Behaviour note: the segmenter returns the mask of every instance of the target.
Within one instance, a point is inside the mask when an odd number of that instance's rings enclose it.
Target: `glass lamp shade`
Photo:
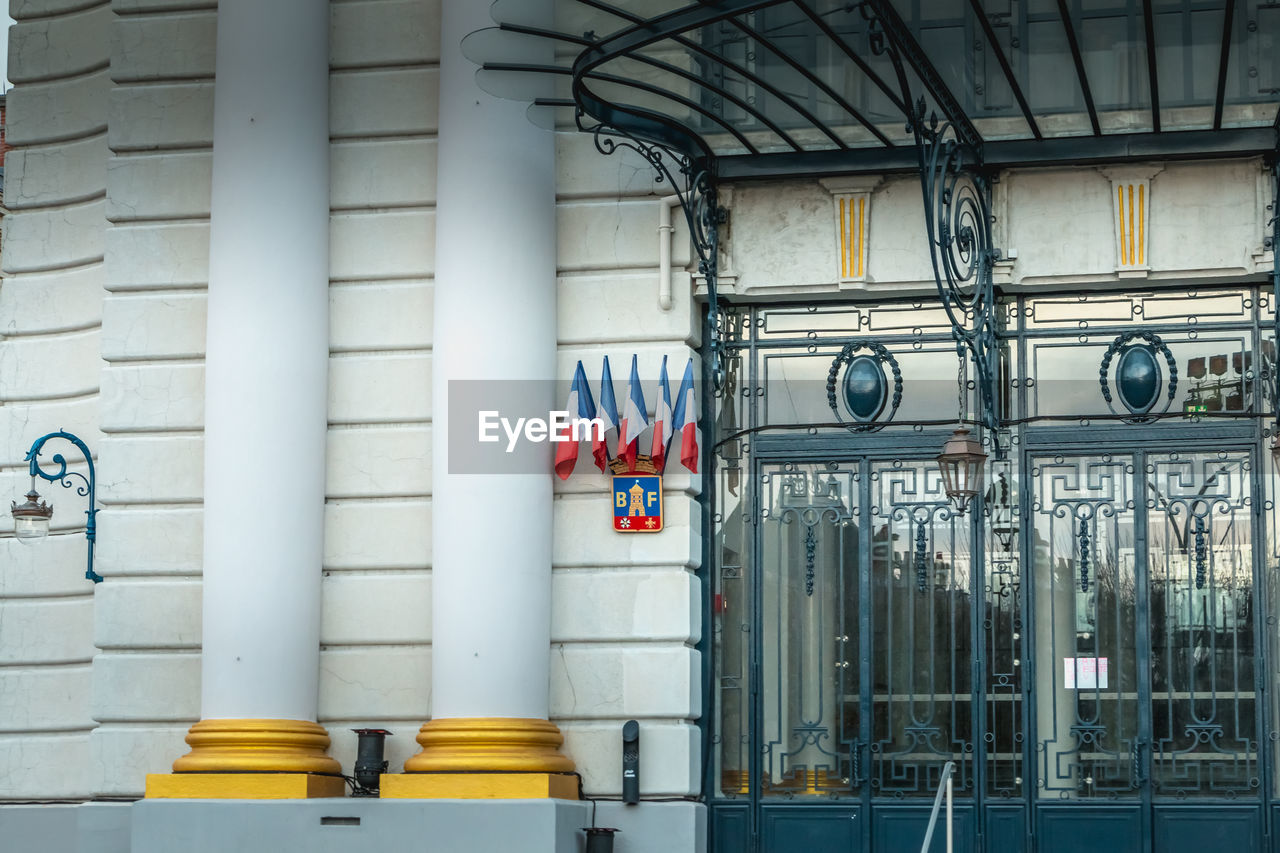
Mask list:
[[[986,457],[980,442],[969,436],[969,429],[957,428],[945,443],[937,461],[942,475],[944,491],[962,515],[971,501],[982,489]]]
[[[53,507],[39,501],[40,495],[33,490],[26,495],[27,501],[20,505],[11,503],[16,538],[23,544],[33,544],[41,541],[48,536]]]

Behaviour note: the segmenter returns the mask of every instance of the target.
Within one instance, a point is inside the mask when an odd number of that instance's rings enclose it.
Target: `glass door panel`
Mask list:
[[[833,463],[805,464],[761,465],[760,569],[761,573],[761,792],[764,799],[856,796],[859,787],[856,763],[861,723],[859,665],[859,526],[857,522],[858,475],[855,469]]]
[[[1150,605],[1151,659],[1152,779],[1154,795],[1177,797],[1233,797],[1255,791],[1260,785],[1257,736],[1259,707],[1256,695],[1252,502],[1250,498],[1251,464],[1247,452],[1151,455],[1146,463],[1149,540],[1147,563]]]
[[[985,570],[981,589],[979,630],[985,674],[984,717],[979,724],[985,764],[986,794],[993,798],[1009,799],[1024,796],[1024,717],[1025,634],[1023,602],[1021,502],[1011,463],[1007,460],[995,463],[982,510],[985,535]]]
[[[1029,547],[1034,588],[1037,795],[1040,800],[1113,799],[1135,796],[1143,783],[1139,717],[1141,669],[1137,644],[1138,585],[1135,560],[1134,461],[1129,455],[1060,456],[1032,459],[1031,541]]]
[[[968,517],[957,516],[943,490],[940,473],[933,460],[874,462],[869,466],[872,500],[867,512],[871,542],[871,718],[872,726],[870,776],[873,797],[933,797],[942,768],[948,759],[956,762],[955,791],[964,795],[973,787],[973,679],[972,573]]]

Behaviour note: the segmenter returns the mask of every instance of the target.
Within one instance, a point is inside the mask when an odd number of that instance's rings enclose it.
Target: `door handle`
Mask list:
[[[1131,788],[1138,789],[1145,785],[1147,781],[1144,771],[1142,757],[1142,750],[1146,745],[1144,740],[1136,739],[1131,748],[1131,760],[1132,764],[1131,779]]]

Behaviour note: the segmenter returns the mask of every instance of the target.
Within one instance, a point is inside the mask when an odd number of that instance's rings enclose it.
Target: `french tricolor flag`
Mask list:
[[[692,359],[689,359],[678,392],[673,415],[673,432],[681,435],[681,461],[687,469],[694,473],[698,473],[699,450],[701,441],[701,431],[698,422],[698,407],[694,384]]]
[[[607,472],[610,455],[608,448],[608,438],[610,431],[616,435],[619,421],[609,361],[607,355],[604,358],[601,385],[601,398],[597,415],[604,425],[603,433],[596,433],[593,429],[593,453],[596,465],[603,472]]]
[[[659,399],[656,405],[652,442],[651,457],[657,473],[662,473],[665,466],[667,447],[673,435],[671,403],[667,369],[667,356],[664,355],[660,372],[659,387]]]
[[[637,369],[637,357],[633,354],[628,393],[624,406],[619,432],[619,455],[624,459],[628,471],[634,471],[638,453],[639,437],[648,426],[647,413]]]
[[[596,418],[596,408],[585,375],[581,359],[577,364],[565,409],[571,422],[568,428],[568,434],[561,437],[557,447],[555,461],[555,472],[562,480],[566,480],[574,469],[579,452],[580,441],[573,438],[573,421],[583,419],[590,420]]]

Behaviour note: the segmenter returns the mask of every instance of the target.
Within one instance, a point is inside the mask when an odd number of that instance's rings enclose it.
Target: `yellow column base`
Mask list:
[[[380,792],[383,798],[531,799],[536,798],[579,799],[579,785],[572,760],[558,751],[564,739],[557,727],[547,720],[523,718],[446,718],[432,720],[423,725],[416,739],[423,749],[405,762],[405,774],[386,774],[381,777]]]
[[[297,799],[345,797],[345,782],[341,777],[302,773],[177,773],[173,774],[148,774],[145,797],[152,798],[226,799]]]
[[[424,748],[421,752],[407,760],[404,768],[406,773],[496,772],[501,773],[572,773],[575,768],[571,759],[559,752],[563,737],[556,726],[547,720],[523,718],[495,718],[447,718],[430,720],[422,726],[416,740]]]
[[[575,774],[545,773],[407,773],[381,775],[380,798],[467,799],[579,799],[579,780]]]
[[[193,725],[185,739],[192,748],[191,752],[175,761],[173,767],[174,773],[225,773],[229,772],[290,773],[313,773],[341,776],[341,764],[326,753],[330,740],[325,729],[316,723],[308,721],[261,719],[213,719],[201,721]]]
[[[174,762],[172,775],[152,774],[147,777],[146,794],[147,798],[220,798],[277,799],[345,796],[340,763],[326,754],[330,741],[325,728],[311,721],[263,719],[214,719],[200,721],[191,727],[186,739],[192,750]]]

